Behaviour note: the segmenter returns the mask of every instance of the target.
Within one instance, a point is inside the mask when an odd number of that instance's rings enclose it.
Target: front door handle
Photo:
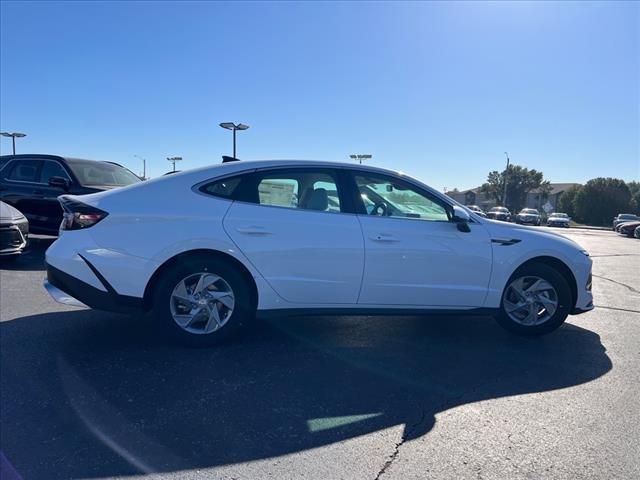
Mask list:
[[[379,233],[381,234],[373,234],[375,235],[368,237],[372,240],[377,242],[386,243],[393,243],[398,242],[401,240],[394,235],[390,234]]]
[[[261,236],[271,235],[273,233],[266,230],[265,227],[257,225],[252,225],[248,226],[235,228],[240,233],[248,235]]]

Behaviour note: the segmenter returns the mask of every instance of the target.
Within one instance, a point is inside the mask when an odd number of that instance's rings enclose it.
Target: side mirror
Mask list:
[[[452,221],[456,223],[458,230],[462,232],[470,232],[470,228],[468,224],[470,220],[470,216],[468,212],[464,209],[454,204],[452,215]]]
[[[48,184],[53,187],[60,188],[66,191],[69,189],[70,183],[68,179],[62,177],[54,176],[49,178]]]

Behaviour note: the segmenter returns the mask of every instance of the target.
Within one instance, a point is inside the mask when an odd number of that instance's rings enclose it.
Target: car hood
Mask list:
[[[517,239],[523,241],[529,240],[533,241],[540,240],[544,241],[547,247],[556,247],[563,250],[567,249],[580,251],[584,249],[576,242],[556,233],[542,230],[538,227],[534,227],[514,224],[507,224],[501,222],[485,219],[483,223],[487,229],[492,239],[498,238],[503,239]]]
[[[15,208],[3,202],[0,202],[0,222],[5,223],[25,219],[24,215],[19,211]]]

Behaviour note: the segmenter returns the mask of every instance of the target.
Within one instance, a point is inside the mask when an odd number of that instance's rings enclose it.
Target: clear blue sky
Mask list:
[[[239,135],[239,158],[292,158],[346,160],[349,153],[373,153],[373,164],[405,171],[440,189],[473,187],[484,181],[489,170],[503,168],[505,149],[516,164],[538,169],[552,182],[584,181],[595,176],[614,176],[630,180],[640,178],[640,6],[637,2],[455,3],[346,3],[89,2],[1,2],[0,126],[3,131],[25,131],[29,136],[19,142],[19,152],[55,153],[121,162],[139,173],[141,166],[134,154],[148,158],[148,173],[155,176],[170,169],[166,156],[183,155],[182,169],[204,165],[230,153],[231,133],[216,126],[221,121],[244,122],[252,127]],[[10,141],[2,139],[2,153],[10,153]]]

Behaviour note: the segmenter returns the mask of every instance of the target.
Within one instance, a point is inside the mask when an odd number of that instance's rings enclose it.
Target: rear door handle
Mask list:
[[[266,230],[264,226],[252,225],[251,226],[241,227],[235,229],[240,233],[248,235],[261,236],[271,235],[273,233]]]
[[[394,235],[381,233],[379,234],[373,234],[375,235],[368,237],[372,240],[377,242],[386,243],[393,243],[398,242],[401,240]]]

